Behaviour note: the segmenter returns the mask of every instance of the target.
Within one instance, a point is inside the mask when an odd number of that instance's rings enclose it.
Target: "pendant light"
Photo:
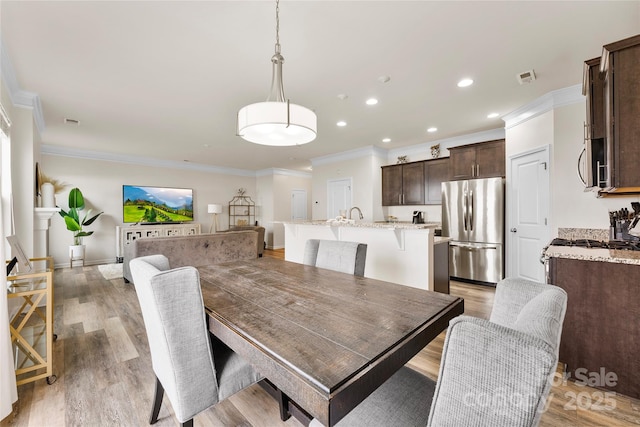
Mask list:
[[[317,131],[317,118],[315,113],[309,109],[291,102],[285,98],[282,73],[282,66],[284,62],[279,41],[279,0],[276,0],[276,35],[275,54],[271,57],[272,67],[272,81],[270,94],[266,101],[247,105],[239,110],[237,120],[237,134],[251,143],[274,146],[288,146],[305,144],[315,140]]]

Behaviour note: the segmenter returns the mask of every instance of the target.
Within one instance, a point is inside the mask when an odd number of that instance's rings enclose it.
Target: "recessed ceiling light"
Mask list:
[[[366,104],[369,105],[376,105],[378,102],[378,100],[374,98],[370,98],[366,100]]]
[[[337,97],[341,100],[346,100],[348,97],[348,95],[346,94],[338,94]]]
[[[457,85],[459,87],[467,87],[473,84],[473,80],[469,78],[465,78],[465,79],[460,80]]]
[[[387,143],[391,142],[391,139],[389,138],[383,138],[382,141],[383,143]]]
[[[488,118],[490,119],[495,118],[499,116],[499,113],[497,113],[493,112],[495,113],[491,113],[487,115],[487,119]]]
[[[346,126],[348,124],[344,121],[338,121],[336,124],[337,126],[342,127]]]
[[[386,83],[390,81],[390,76],[384,75],[377,78],[380,83]]]
[[[431,127],[427,129],[427,132],[432,133],[437,131],[438,129],[435,127]]]

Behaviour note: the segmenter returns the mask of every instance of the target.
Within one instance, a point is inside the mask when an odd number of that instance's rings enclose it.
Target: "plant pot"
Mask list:
[[[85,254],[85,245],[70,245],[69,248],[69,256],[71,261],[76,260],[84,260]]]

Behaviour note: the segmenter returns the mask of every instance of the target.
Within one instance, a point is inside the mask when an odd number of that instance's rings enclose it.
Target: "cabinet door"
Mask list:
[[[476,145],[476,178],[505,177],[505,140],[497,140]]]
[[[442,191],[441,186],[442,182],[448,181],[449,175],[449,159],[445,159],[433,160],[424,162],[425,188],[425,205],[442,204]]]
[[[424,162],[406,164],[402,165],[402,204],[407,205],[423,205],[424,203],[425,191]]]
[[[462,147],[450,148],[450,180],[462,180],[474,178],[475,173],[476,153],[476,149],[474,145],[473,147]]]
[[[382,166],[382,206],[395,206],[401,204],[402,188],[402,165]]]
[[[585,80],[584,85],[587,104],[587,131],[585,137],[589,139],[600,139],[605,138],[605,122],[604,99],[604,79],[600,71],[600,67],[601,57],[585,61]]]
[[[609,56],[612,67],[613,87],[613,107],[611,124],[613,129],[613,187],[640,187],[640,119],[640,82],[638,78],[640,74],[640,44],[614,52]]]

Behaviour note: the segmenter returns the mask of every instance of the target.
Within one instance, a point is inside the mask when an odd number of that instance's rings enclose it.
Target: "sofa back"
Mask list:
[[[258,258],[257,249],[258,232],[254,231],[233,231],[233,232],[170,237],[144,238],[137,239],[125,247],[123,272],[124,278],[128,281],[132,281],[129,265],[129,261],[138,257],[159,254],[166,256],[172,268],[187,266],[197,267],[237,260]]]

